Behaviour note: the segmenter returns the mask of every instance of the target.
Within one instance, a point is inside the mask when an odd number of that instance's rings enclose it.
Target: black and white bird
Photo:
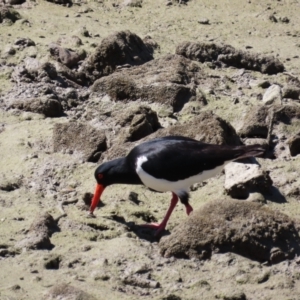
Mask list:
[[[133,148],[127,156],[104,163],[97,168],[95,172],[95,176],[97,183],[93,199],[90,208],[89,214],[92,215],[100,200],[101,194],[107,186],[114,184],[131,184],[144,185],[153,190],[161,192],[172,191],[172,198],[169,208],[163,220],[160,224],[154,223],[146,225],[157,229],[156,234],[164,230],[171,215],[179,199],[185,205],[188,216],[193,210],[189,202],[189,189],[192,184],[197,183],[217,175],[230,162],[243,158],[262,155],[265,149],[259,145],[238,146],[218,145],[204,143],[186,137],[178,136],[169,136],[161,138],[157,138],[143,143]]]

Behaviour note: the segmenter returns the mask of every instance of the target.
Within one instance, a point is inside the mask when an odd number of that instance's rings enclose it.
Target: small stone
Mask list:
[[[280,85],[274,84],[268,88],[263,96],[263,100],[262,100],[265,105],[268,105],[277,104],[281,105],[282,101],[282,94]]]
[[[11,46],[9,46],[4,50],[4,54],[5,53],[8,55],[15,55],[16,53],[16,49]]]
[[[256,282],[259,284],[263,283],[269,280],[270,276],[270,272],[268,271],[266,271],[264,272],[256,278]]]
[[[206,18],[202,18],[204,19],[200,19],[198,22],[199,24],[208,25],[209,25],[209,20]]]
[[[85,252],[86,252],[92,249],[93,248],[89,245],[86,245],[82,246],[82,251]]]
[[[279,19],[281,20],[280,21],[283,23],[289,23],[290,21],[288,17],[283,17]]]
[[[246,295],[242,292],[233,292],[235,293],[223,296],[223,300],[247,300]]]
[[[224,186],[226,191],[231,197],[239,199],[245,199],[249,197],[249,193],[258,192],[263,193],[268,192],[272,185],[272,181],[268,173],[262,170],[258,163],[245,163],[233,162],[228,164],[225,168],[225,182]]]
[[[299,154],[300,154],[300,133],[298,133],[298,134],[292,137],[288,140],[288,144],[290,151],[291,156],[295,156]]]
[[[269,16],[269,20],[272,22],[277,23],[278,21],[276,17],[272,14],[272,15]]]

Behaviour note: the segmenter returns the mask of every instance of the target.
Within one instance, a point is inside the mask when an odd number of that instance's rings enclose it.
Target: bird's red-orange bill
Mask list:
[[[97,206],[100,200],[101,195],[103,192],[105,188],[103,185],[99,184],[97,184],[96,187],[95,191],[90,208],[90,214],[93,214],[93,212]]]

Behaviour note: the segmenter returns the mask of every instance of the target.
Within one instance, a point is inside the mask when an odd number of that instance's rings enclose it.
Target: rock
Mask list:
[[[96,93],[107,93],[112,100],[118,101],[131,100],[133,101],[139,99],[152,103],[154,102],[164,104],[172,107],[174,112],[180,111],[185,103],[196,99],[196,91],[189,85],[197,75],[200,70],[198,65],[187,59],[177,55],[168,55],[159,59],[151,61],[140,66],[134,67],[127,69],[123,69],[109,76],[102,77],[95,82],[91,89]]]
[[[78,36],[74,35],[70,36],[65,36],[61,37],[57,40],[57,44],[61,46],[65,46],[67,45],[73,47],[78,47],[82,45],[83,45],[82,41]]]
[[[78,53],[71,49],[67,49],[60,46],[56,44],[53,43],[49,45],[49,50],[51,55],[58,61],[70,68],[75,67],[76,67],[79,61],[85,58],[83,57],[81,57]]]
[[[153,40],[151,36],[148,35],[144,37],[143,41],[147,48],[149,52],[153,55],[154,51],[160,49],[160,47],[156,41],[154,40]]]
[[[251,54],[253,53],[237,50],[233,47],[229,45],[218,45],[214,43],[190,42],[184,42],[176,47],[176,54],[182,55],[187,58],[201,62],[213,62],[218,61],[230,66],[238,68],[245,68],[245,69],[257,71],[271,75],[272,74],[276,74],[284,71],[284,67],[282,63],[277,59],[271,56],[264,56],[260,54]]]
[[[22,184],[22,182],[21,178],[17,177],[7,177],[6,175],[2,174],[0,177],[0,190],[8,192],[10,192],[20,188]]]
[[[147,47],[137,35],[128,31],[120,31],[109,36],[102,40],[100,44],[96,49],[94,53],[87,58],[82,65],[80,70],[82,77],[88,84],[92,84],[97,79],[103,76],[106,76],[112,73],[116,70],[117,66],[121,66],[127,64],[132,66],[136,65],[140,65],[153,59],[153,58]]]
[[[197,22],[200,24],[205,25],[209,25],[209,20],[206,18],[202,18],[204,19],[201,19]]]
[[[58,76],[59,74],[59,79],[64,78],[68,79],[66,81],[66,85],[68,86],[69,81],[75,82],[76,84],[83,85],[83,83],[81,79],[79,74],[76,72],[75,72],[63,64],[57,61],[57,62],[54,63],[54,66],[57,73]],[[73,86],[72,84],[71,86]]]
[[[288,142],[288,144],[290,151],[291,156],[295,156],[299,154],[300,154],[300,133],[297,134],[289,139]]]
[[[166,257],[174,256],[178,258],[192,258],[205,259],[210,257],[215,252],[221,253],[232,252],[245,257],[262,262],[268,261],[272,263],[277,263],[285,259],[289,259],[294,257],[300,253],[300,239],[294,221],[282,213],[272,210],[267,207],[257,203],[234,200],[215,200],[207,203],[198,210],[194,211],[185,221],[173,229],[171,235],[162,238],[159,244],[161,254]],[[274,248],[278,248],[283,254],[278,256],[278,259],[272,258]]]
[[[280,123],[289,124],[293,124],[295,121],[300,119],[300,107],[297,105],[278,105],[274,104],[274,105],[270,107],[266,106],[262,106],[252,107],[244,118],[244,122],[242,126],[238,131],[238,134],[242,137],[247,137],[251,138],[256,137],[263,138],[267,138],[268,134],[268,130],[270,123],[270,119],[273,113],[273,123],[276,124]]]
[[[281,17],[279,18],[280,22],[285,23],[289,23],[290,21],[291,20],[287,17]]]
[[[225,300],[247,300],[246,295],[242,292],[237,292],[239,291],[231,293],[229,295],[229,293],[225,295],[224,295],[222,299]]]
[[[170,135],[176,136],[177,135],[184,136],[196,139],[204,142],[217,144],[240,145],[241,142],[234,128],[226,121],[214,114],[210,111],[202,112],[192,120],[183,124],[177,124],[166,128],[160,129],[135,143],[131,143],[127,142],[123,144],[115,143],[109,150],[104,153],[104,161],[111,160],[115,158],[120,157],[127,155],[130,150],[136,145],[143,142],[147,141],[151,139],[162,137]]]
[[[277,23],[278,21],[276,17],[275,18],[274,14],[272,14],[269,16],[269,20],[274,23]]]
[[[63,283],[52,286],[42,298],[42,300],[54,300],[58,299],[65,300],[95,300],[97,299],[90,295],[76,287]]]
[[[262,138],[267,138],[268,134],[268,116],[269,114],[268,107],[262,106],[255,106],[257,107],[252,107],[247,113],[244,119],[242,127],[238,130],[238,134],[242,137],[246,137],[251,138],[255,137]]]
[[[45,1],[51,2],[55,4],[57,4],[65,6],[70,6],[72,5],[72,1],[70,0],[47,0]]]
[[[118,136],[118,142],[133,142],[138,140],[158,130],[161,126],[158,120],[157,114],[150,108],[146,106],[141,106],[128,110],[118,117],[116,124],[122,127],[120,134]]]
[[[182,300],[182,298],[178,296],[173,294],[168,294],[170,295],[165,296],[159,299],[164,300]]]
[[[21,19],[21,15],[15,10],[12,8],[5,6],[0,6],[0,23],[5,23],[8,25],[10,25],[14,23],[18,20]]]
[[[142,7],[142,2],[144,1],[140,0],[124,0],[123,4],[122,4],[123,6],[136,7]]]
[[[169,135],[179,135],[189,137],[207,143],[218,144],[237,145],[242,144],[235,130],[231,125],[231,124],[216,115],[211,111],[202,112],[192,120],[183,124],[176,124],[167,128],[160,129],[155,133],[146,138],[147,140],[152,138],[161,137]]]
[[[270,105],[274,104],[281,105],[282,103],[282,94],[281,89],[279,85],[273,84],[267,89],[263,96],[263,98],[262,100],[265,105]]]
[[[160,283],[156,281],[147,279],[139,278],[138,276],[130,275],[132,276],[127,276],[122,279],[122,283],[126,285],[136,286],[142,288],[151,288],[153,289],[158,288],[160,287]]]
[[[135,143],[126,143],[119,145],[121,144],[117,143],[116,144],[109,148],[103,155],[103,158],[101,155],[101,160],[102,162],[112,160],[116,158],[122,157],[126,156],[133,147],[134,147]]]
[[[12,79],[16,82],[24,82],[29,83],[33,81],[53,80],[57,78],[57,74],[56,69],[54,65],[48,62],[44,63],[42,63],[38,60],[34,58],[29,57],[24,60],[24,64],[21,64],[17,66],[12,74]]]
[[[7,55],[15,55],[16,53],[16,49],[13,47],[9,45],[7,45],[4,50],[4,53]]]
[[[265,148],[266,151],[269,147],[268,143],[266,139],[258,138],[247,138],[242,142],[246,145],[251,145],[258,144]]]
[[[225,182],[224,187],[227,194],[234,198],[241,199],[247,199],[250,193],[259,192],[263,194],[269,192],[272,185],[272,181],[268,173],[262,170],[258,163],[253,163],[255,159],[249,159],[252,161],[250,163],[246,163],[232,162],[225,166]]]
[[[35,46],[35,42],[32,40],[28,38],[19,38],[15,40],[14,45],[18,46],[21,49],[27,48],[25,47]]]
[[[39,215],[34,221],[31,225],[28,231],[26,238],[16,243],[15,247],[18,248],[34,249],[35,250],[47,249],[49,250],[53,248],[53,245],[51,244],[50,237],[54,232],[59,231],[56,223],[51,215],[47,213]]]
[[[25,111],[37,113],[45,115],[47,117],[58,117],[62,116],[63,111],[60,103],[58,100],[46,97],[40,97],[42,98],[25,99],[21,100],[17,100],[9,105],[9,108],[14,108]]]
[[[262,80],[258,82],[257,86],[262,88],[265,89],[270,87],[271,85],[269,81],[267,80]]]
[[[67,150],[72,152],[76,151],[80,153],[85,161],[96,162],[98,161],[100,157],[102,152],[106,150],[107,147],[106,142],[106,138],[105,134],[103,130],[99,130],[87,124],[80,123],[76,122],[68,122],[70,123],[56,124],[54,125],[53,134],[53,151],[56,152],[63,150]]]
[[[286,85],[288,86],[284,86],[282,90],[282,96],[283,98],[287,98],[295,100],[299,100],[300,92],[300,87],[292,86]]]
[[[48,270],[55,270],[59,269],[59,266],[62,259],[60,255],[52,254],[50,256],[44,259],[45,260],[44,264],[44,268]]]
[[[300,106],[296,105],[285,105],[281,106],[274,106],[274,122],[278,123],[281,122],[285,124],[292,124],[294,120],[299,120],[300,118]]]

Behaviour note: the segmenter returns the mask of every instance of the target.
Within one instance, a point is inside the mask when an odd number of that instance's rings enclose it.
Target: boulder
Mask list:
[[[51,2],[55,4],[66,6],[70,6],[72,5],[72,1],[70,0],[47,0],[45,1]]]
[[[124,3],[123,1],[122,6],[137,7],[142,7],[142,4],[143,0],[124,0]]]
[[[49,289],[46,293],[41,299],[44,300],[55,300],[59,299],[64,300],[95,300],[96,298],[83,291],[76,287],[69,285],[65,283],[61,283],[55,285]]]
[[[77,47],[83,45],[82,41],[78,36],[74,35],[70,36],[62,36],[57,40],[57,44],[60,46],[66,46]]]
[[[242,144],[233,127],[227,122],[210,111],[200,112],[200,114],[192,120],[183,124],[178,124],[165,128],[159,129],[155,132],[135,142],[126,142],[118,137],[110,149],[105,152],[103,156],[104,161],[110,160],[127,155],[130,150],[135,146],[141,143],[152,139],[171,135],[176,136],[184,136],[196,139],[204,142],[216,144],[238,145]]]
[[[152,39],[152,37],[148,35],[144,37],[143,41],[146,46],[151,54],[153,54],[155,50],[161,49],[160,48],[160,47],[156,41]]]
[[[266,106],[260,106],[252,107],[248,112],[244,118],[243,125],[238,131],[239,135],[242,137],[247,137],[251,138],[255,137],[262,138],[266,138],[268,135],[268,130],[270,123],[270,119],[273,114],[273,123],[276,124],[282,123],[287,124],[292,124],[296,120],[300,120],[300,106],[296,105],[277,105],[275,104],[270,107]]]
[[[300,133],[299,133],[295,135],[288,140],[288,144],[290,151],[291,156],[295,156],[299,154],[300,154]]]
[[[46,97],[23,99],[17,99],[10,104],[8,108],[13,108],[25,111],[37,113],[42,114],[47,117],[58,117],[62,116],[63,112],[62,106],[61,106],[60,102],[56,99],[51,98],[44,96]]]
[[[136,65],[140,65],[153,59],[153,57],[144,43],[137,35],[128,31],[123,31],[117,32],[103,39],[100,44],[96,49],[94,53],[89,56],[82,65],[80,71],[82,76],[87,84],[92,84],[97,79],[103,76],[106,76],[112,73],[116,70],[117,66],[128,65],[132,66]]]
[[[96,162],[98,161],[102,153],[107,149],[105,132],[103,130],[99,130],[87,124],[76,122],[69,122],[67,123],[55,124],[53,131],[53,151],[57,152],[62,150],[67,151],[71,154],[74,152],[79,152],[82,157],[85,161]]]
[[[9,25],[14,23],[21,18],[20,14],[15,10],[13,8],[6,6],[0,6],[0,23],[5,23]]]
[[[47,249],[49,250],[53,248],[50,239],[51,235],[58,230],[57,224],[56,223],[51,215],[46,213],[36,216],[38,217],[34,220],[29,229],[26,237],[20,241],[16,243],[15,247],[18,248],[34,249],[36,250]]]
[[[24,64],[17,65],[12,74],[12,79],[16,82],[24,82],[29,83],[35,81],[45,81],[55,80],[57,77],[57,72],[55,66],[51,63],[47,62],[43,63],[38,60],[34,58],[29,57],[24,60]]]
[[[197,99],[196,92],[191,84],[197,77],[200,70],[197,64],[183,57],[176,55],[168,55],[159,59],[153,60],[140,66],[120,70],[109,76],[102,77],[94,83],[91,89],[96,93],[105,93],[109,95],[111,99],[116,101],[135,100],[140,99],[152,103],[154,102],[164,104],[172,107],[174,112],[180,111],[186,102]]]
[[[76,67],[79,61],[85,58],[83,57],[82,57],[75,51],[71,49],[64,48],[56,44],[52,43],[49,47],[50,54],[59,62],[60,62],[70,68],[75,67]]]
[[[300,88],[299,86],[287,85],[283,87],[282,92],[282,96],[283,98],[287,98],[295,100],[299,100],[300,92]]]
[[[23,49],[27,47],[34,46],[35,46],[35,42],[32,40],[28,38],[17,38],[14,43],[14,45],[18,47],[19,49]]]
[[[251,70],[257,71],[271,75],[272,74],[276,74],[284,71],[284,65],[277,59],[271,56],[265,56],[260,54],[256,54],[244,51],[238,50],[233,47],[229,45],[218,45],[214,43],[196,42],[184,42],[176,47],[176,54],[182,55],[190,59],[198,61],[203,63],[207,61],[212,62],[218,61],[223,63],[229,66]]]
[[[3,174],[1,175],[0,176],[0,190],[3,191],[10,192],[20,188],[22,184],[22,180],[20,177],[10,176],[7,177],[7,175]]]
[[[122,127],[120,134],[118,136],[118,141],[123,142],[133,142],[141,139],[158,130],[161,126],[158,120],[157,113],[150,108],[146,106],[140,106],[132,109],[132,108],[126,111],[118,117],[116,124]]]
[[[202,207],[194,212],[183,222],[173,229],[171,235],[162,238],[159,244],[161,254],[166,257],[174,256],[178,258],[191,258],[206,259],[211,257],[215,253],[220,253],[233,252],[250,259],[262,262],[278,263],[286,259],[291,259],[300,254],[300,238],[298,234],[297,226],[291,218],[281,212],[272,210],[266,206],[253,202],[234,200],[215,200],[207,203]]]
[[[266,105],[270,105],[274,104],[281,105],[282,101],[282,93],[280,85],[274,84],[267,89],[263,96],[262,102]]]
[[[241,142],[235,130],[230,123],[229,123],[213,113],[212,111],[206,111],[198,113],[200,114],[192,120],[181,124],[176,124],[172,126],[162,129],[157,130],[159,131],[146,138],[149,139],[171,135],[177,135],[189,137],[203,142],[215,144],[240,145]]]
[[[258,192],[264,194],[269,192],[272,185],[272,181],[268,173],[261,169],[260,165],[256,163],[255,159],[248,159],[249,163],[232,162],[225,166],[225,182],[224,187],[227,194],[234,198],[240,199],[244,199],[248,198],[250,193]]]

